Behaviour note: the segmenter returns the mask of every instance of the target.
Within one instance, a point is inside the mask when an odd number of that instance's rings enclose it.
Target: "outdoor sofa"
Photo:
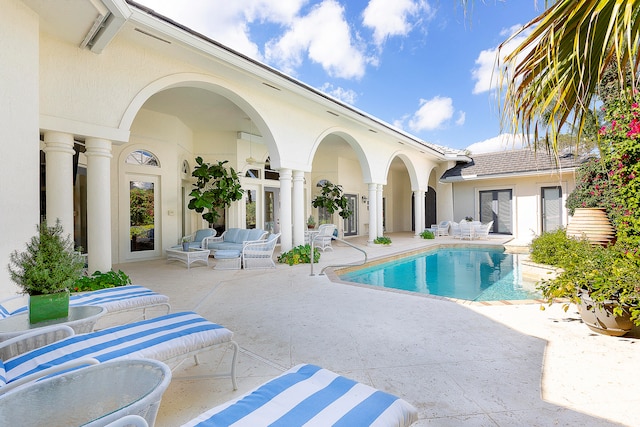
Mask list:
[[[219,236],[215,236],[206,238],[206,246],[203,246],[203,249],[209,249],[214,251],[221,250],[236,250],[241,253],[244,243],[250,241],[255,241],[264,239],[268,233],[267,231],[260,229],[252,229],[230,228],[224,232]]]

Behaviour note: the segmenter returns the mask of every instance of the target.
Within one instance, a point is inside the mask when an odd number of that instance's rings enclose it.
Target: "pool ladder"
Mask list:
[[[328,268],[344,267],[353,266],[357,266],[364,265],[367,261],[367,255],[366,251],[344,240],[334,236],[333,240],[339,241],[363,253],[364,255],[364,260],[360,263],[342,264],[325,266],[318,275],[324,275],[324,271]],[[313,256],[315,248],[315,236],[311,241],[311,253],[310,257],[311,271],[310,275],[314,277],[314,256]]]

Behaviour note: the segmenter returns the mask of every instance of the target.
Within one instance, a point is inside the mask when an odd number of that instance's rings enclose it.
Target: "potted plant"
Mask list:
[[[568,310],[569,302],[577,304],[583,322],[591,329],[602,334],[618,336],[626,334],[635,324],[640,326],[640,257],[628,253],[618,246],[608,246],[592,245],[589,241],[563,237],[556,232],[555,234],[543,235],[533,241],[532,261],[550,264],[561,268],[560,273],[553,279],[543,280],[539,286],[544,298],[550,304],[561,298],[565,301],[564,310]]]
[[[212,164],[203,161],[200,156],[195,159],[197,166],[191,175],[197,179],[190,194],[191,199],[188,204],[188,208],[202,214],[203,219],[212,225],[220,215],[219,211],[224,209],[231,205],[232,202],[241,200],[244,191],[241,187],[240,181],[236,171],[231,167],[227,169],[225,165],[229,161],[222,161]]]
[[[314,229],[316,224],[315,219],[313,216],[314,215],[310,215],[307,220],[307,228],[310,229]]]
[[[333,184],[328,181],[324,181],[321,187],[321,193],[314,198],[312,202],[313,207],[326,209],[327,213],[331,215],[337,211],[342,218],[346,219],[352,216],[353,212],[349,207],[348,199],[344,196],[342,188],[340,185]]]
[[[22,252],[14,251],[10,254],[9,270],[11,279],[22,288],[24,294],[29,294],[29,317],[31,323],[68,316],[69,298],[69,290],[81,275],[84,267],[84,261],[80,255],[74,251],[74,245],[69,235],[64,236],[62,227],[58,219],[55,226],[48,226],[45,220],[37,227],[38,233],[30,239],[26,246],[26,250]]]
[[[182,238],[182,245],[183,251],[188,252],[189,250],[189,248],[190,238],[186,236]]]

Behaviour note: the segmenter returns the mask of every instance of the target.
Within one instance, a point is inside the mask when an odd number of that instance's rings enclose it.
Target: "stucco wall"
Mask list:
[[[524,242],[529,242],[535,235],[539,235],[542,231],[542,222],[541,189],[545,187],[562,186],[562,221],[565,228],[568,222],[568,213],[564,206],[567,196],[575,187],[575,180],[572,172],[568,172],[561,175],[555,173],[543,175],[505,179],[498,179],[458,182],[453,184],[453,219],[457,222],[461,220],[466,216],[471,216],[475,219],[479,219],[479,191],[512,189],[512,223],[513,237]]]
[[[38,48],[39,28],[38,17],[21,2],[12,0],[2,1],[2,11],[0,15],[0,95],[0,116],[2,124],[0,128],[0,158],[4,164],[0,171],[0,198],[1,202],[0,229],[0,275],[0,297],[13,296],[18,289],[9,279],[8,271],[5,267],[9,262],[9,254],[14,250],[23,250],[27,240],[36,233],[36,226],[39,221],[39,195],[38,70]]]

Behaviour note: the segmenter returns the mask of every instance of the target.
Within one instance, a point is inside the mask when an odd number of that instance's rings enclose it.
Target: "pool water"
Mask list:
[[[521,277],[517,254],[506,254],[503,249],[481,248],[442,248],[352,271],[340,275],[340,280],[407,291],[473,301],[522,300],[540,298],[540,294],[535,291],[535,282],[525,281]]]

